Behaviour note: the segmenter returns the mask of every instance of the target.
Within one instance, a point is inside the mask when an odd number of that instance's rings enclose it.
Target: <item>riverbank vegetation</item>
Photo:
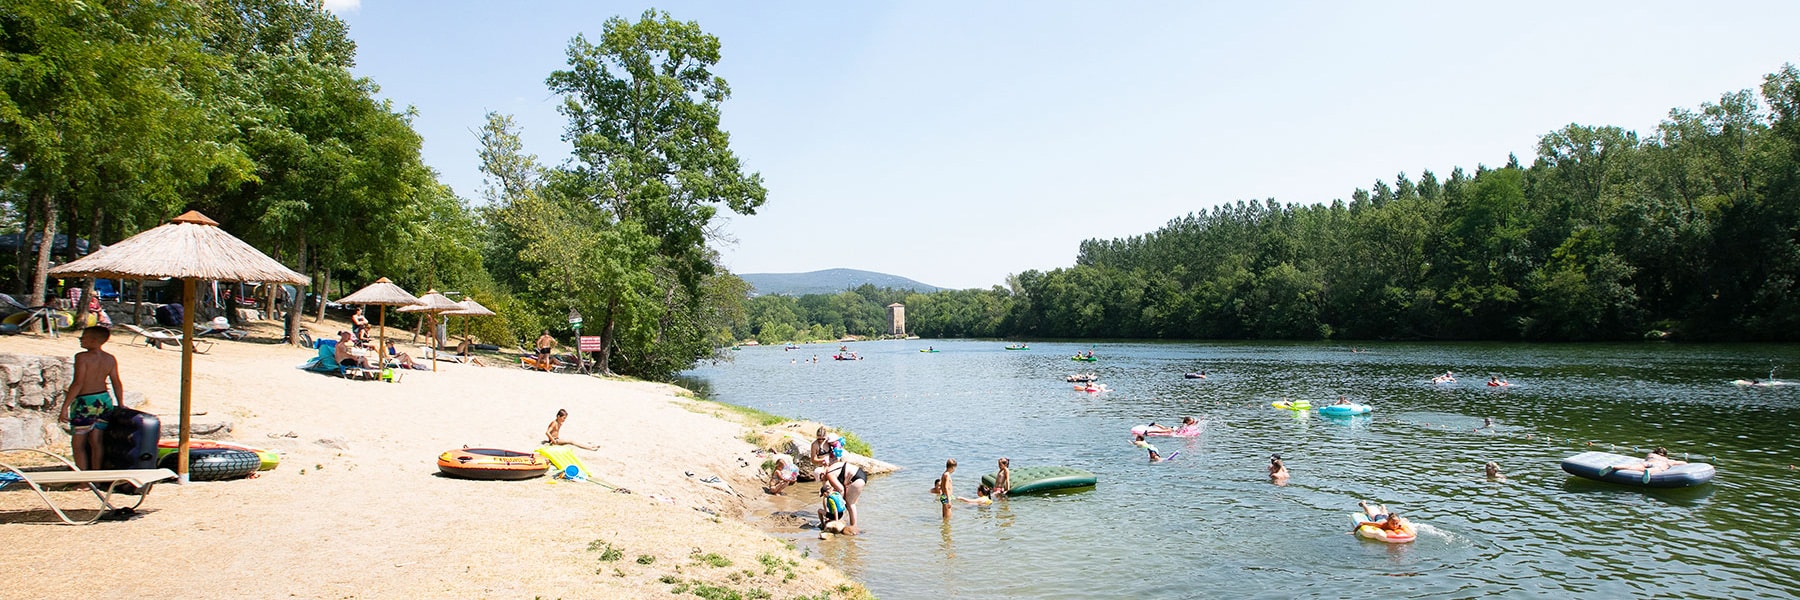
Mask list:
[[[638,20],[608,19],[593,42],[578,34],[567,46],[567,68],[546,74],[548,88],[561,97],[573,154],[551,168],[522,151],[517,129],[506,115],[490,115],[481,130],[487,187],[475,203],[448,187],[423,163],[410,109],[379,98],[377,82],[352,74],[357,49],[343,21],[310,0],[207,0],[199,2],[82,2],[19,0],[0,13],[0,229],[22,232],[16,257],[0,269],[32,306],[60,293],[44,273],[52,264],[74,258],[85,244],[34,244],[32,240],[80,239],[109,244],[160,224],[184,210],[199,210],[269,255],[314,278],[288,307],[269,293],[264,310],[287,309],[289,335],[297,331],[305,291],[333,299],[383,276],[418,294],[432,288],[473,297],[500,315],[471,323],[478,338],[507,347],[548,328],[567,339],[571,310],[585,315],[589,333],[601,335],[600,370],[663,380],[729,339],[723,324],[736,317],[748,288],[718,265],[711,220],[720,209],[752,215],[765,198],[760,176],[742,169],[718,120],[730,87],[710,70],[720,59],[720,41],[695,25],[652,10]],[[393,313],[388,324],[408,328],[413,318]]]
[[[830,296],[753,297],[736,333],[768,342],[785,341],[790,330],[821,329],[863,335],[885,331],[883,305],[904,302],[910,332],[928,337],[1228,339],[1623,340],[1665,336],[1702,340],[1800,340],[1800,135],[1800,70],[1789,66],[1767,76],[1759,92],[1735,91],[1696,109],[1676,109],[1648,136],[1614,127],[1571,125],[1544,135],[1528,165],[1514,157],[1501,166],[1399,175],[1328,203],[1235,202],[1177,217],[1156,231],[1126,238],[1086,240],[1071,268],[1019,273],[995,288],[919,294],[865,287]]]

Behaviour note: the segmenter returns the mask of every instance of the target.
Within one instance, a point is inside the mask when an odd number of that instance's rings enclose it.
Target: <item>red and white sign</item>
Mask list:
[[[602,336],[580,336],[578,339],[578,349],[582,352],[598,352],[602,350]]]

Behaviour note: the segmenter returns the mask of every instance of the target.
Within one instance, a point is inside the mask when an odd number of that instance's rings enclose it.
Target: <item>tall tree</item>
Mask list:
[[[720,40],[701,30],[697,23],[677,21],[666,13],[651,10],[634,23],[616,17],[605,22],[598,45],[579,35],[568,44],[568,69],[551,73],[546,84],[564,98],[559,110],[570,120],[563,138],[574,146],[574,159],[564,180],[567,197],[588,202],[598,209],[591,227],[603,229],[613,242],[635,248],[640,237],[654,242],[654,263],[640,272],[655,275],[649,282],[638,276],[622,280],[642,282],[640,287],[609,285],[597,309],[601,322],[600,370],[608,372],[614,347],[647,356],[649,346],[618,346],[623,338],[642,344],[664,339],[673,324],[691,322],[704,316],[704,281],[717,270],[706,247],[711,223],[720,205],[742,215],[752,215],[767,197],[759,175],[744,173],[720,124],[720,107],[730,94],[728,84],[710,71],[720,58]],[[676,320],[654,311],[637,310],[641,299],[662,299],[663,311],[679,311]],[[705,343],[689,334],[674,346],[697,357]],[[679,286],[684,289],[673,292],[658,286]]]

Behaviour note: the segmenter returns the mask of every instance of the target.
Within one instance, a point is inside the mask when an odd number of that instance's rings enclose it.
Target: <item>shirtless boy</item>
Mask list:
[[[124,393],[114,356],[101,349],[110,336],[110,332],[106,327],[94,326],[85,329],[81,335],[80,344],[84,350],[74,357],[74,374],[60,413],[61,420],[70,424],[75,464],[79,470],[101,469],[102,433],[107,423],[99,418],[117,404],[114,398],[122,398]],[[110,382],[111,394],[107,391]]]

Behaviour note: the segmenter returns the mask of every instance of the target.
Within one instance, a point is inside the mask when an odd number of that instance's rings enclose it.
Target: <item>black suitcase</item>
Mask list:
[[[125,407],[116,407],[101,415],[107,426],[102,432],[102,450],[101,465],[103,469],[157,469],[157,447],[161,432],[160,418],[152,414]]]

